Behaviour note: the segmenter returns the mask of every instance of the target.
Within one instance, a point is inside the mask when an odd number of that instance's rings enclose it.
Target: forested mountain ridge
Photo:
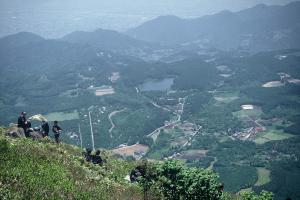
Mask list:
[[[35,34],[27,32],[21,32],[16,34],[7,36],[0,39],[0,46],[3,51],[3,48],[7,49],[8,48],[13,48],[24,45],[29,43],[38,42],[44,40],[43,38]]]
[[[300,46],[299,41],[300,30],[299,25],[299,17],[300,2],[294,2],[284,6],[268,6],[261,4],[251,8],[237,12],[224,11],[216,14],[193,19],[182,19],[172,16],[159,17],[151,21],[145,23],[128,31],[127,34],[134,38],[145,41],[172,45],[181,44],[188,45],[195,44],[201,46],[211,46],[220,49],[236,49],[254,51],[260,51],[276,49],[291,48],[296,48]]]
[[[147,42],[137,40],[126,35],[118,32],[109,30],[97,29],[96,31],[90,32],[77,31],[69,34],[60,39],[68,42],[92,46],[98,49],[113,51],[114,52],[125,53],[125,51],[138,51],[150,49],[151,50],[155,46]]]

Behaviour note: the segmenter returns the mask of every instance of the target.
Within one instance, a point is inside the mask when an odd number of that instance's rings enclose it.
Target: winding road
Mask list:
[[[115,125],[112,119],[113,116],[117,114],[125,111],[126,110],[128,109],[126,108],[125,108],[121,110],[117,110],[110,113],[108,117],[111,124],[111,128],[109,130],[110,136],[112,139],[112,134],[111,134],[113,130],[115,127]]]
[[[167,126],[174,125],[180,122],[181,120],[181,114],[177,113],[177,118],[178,116],[177,120],[176,120],[171,123],[158,128],[154,130],[154,131],[147,135],[147,137],[152,137],[152,138],[154,141],[155,142],[160,132],[160,130],[161,130],[167,127]],[[170,111],[170,110],[166,108],[161,106],[160,106],[154,102],[152,101],[150,101],[154,106],[165,110],[166,109],[169,111]],[[181,113],[183,113],[184,107],[186,100],[187,96],[183,98],[184,100],[182,104],[182,109]]]

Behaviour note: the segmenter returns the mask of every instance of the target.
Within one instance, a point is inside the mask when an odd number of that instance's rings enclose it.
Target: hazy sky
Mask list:
[[[244,9],[262,3],[269,4],[286,4],[294,0],[0,0],[0,11],[15,10],[68,10],[79,11],[98,10],[106,12],[116,12],[132,14],[136,14],[159,15],[168,14],[181,15],[194,15],[199,16],[207,14],[211,14],[225,9],[234,11]]]
[[[67,33],[77,30],[83,30],[90,31],[99,28],[118,30],[123,31],[161,15],[174,15],[185,18],[193,17],[197,17],[218,12],[225,9],[227,10],[236,11],[252,7],[259,3],[282,5],[296,0],[0,0],[0,36],[6,35],[22,31],[27,31],[36,33],[46,37],[60,37]]]

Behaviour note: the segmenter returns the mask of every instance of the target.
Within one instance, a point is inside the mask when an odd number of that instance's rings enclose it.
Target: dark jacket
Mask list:
[[[26,129],[26,118],[22,116],[21,115],[18,119],[18,127],[21,128]]]
[[[48,122],[44,122],[41,127],[42,127],[42,128],[45,133],[49,133],[49,128],[50,130]]]
[[[83,155],[85,159],[87,162],[91,162],[93,160],[93,156],[89,153],[88,152],[84,152]]]
[[[96,155],[92,156],[92,163],[95,164],[100,164],[101,165],[103,161],[100,155]]]
[[[57,125],[53,125],[52,130],[54,134],[59,134],[62,129]]]
[[[31,122],[29,121],[24,122],[27,124],[25,124],[26,128],[27,129],[31,128]]]

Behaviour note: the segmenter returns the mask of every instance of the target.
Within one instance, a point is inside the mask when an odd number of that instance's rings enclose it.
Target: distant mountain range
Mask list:
[[[284,6],[268,6],[261,4],[251,8],[237,12],[222,11],[216,14],[193,19],[182,19],[175,16],[162,16],[143,24],[124,33],[108,30],[99,29],[91,32],[76,31],[56,40],[47,40],[37,35],[25,32],[5,37],[0,39],[1,63],[5,65],[6,60],[11,60],[18,56],[22,55],[25,60],[34,59],[35,63],[39,63],[39,57],[44,53],[43,58],[51,56],[51,62],[60,59],[67,60],[75,60],[93,57],[99,52],[108,51],[120,55],[132,56],[150,60],[158,60],[171,55],[176,55],[182,52],[197,53],[201,50],[213,49],[226,50],[234,50],[256,52],[283,49],[300,48],[300,1],[288,4]],[[28,51],[33,51],[30,55]]]
[[[133,51],[137,49],[146,49],[152,46],[154,46],[148,42],[141,41],[136,39],[134,39],[124,34],[120,33],[116,31],[99,29],[98,30],[91,32],[77,31],[67,35],[62,38],[61,40],[66,41],[71,43],[75,43],[93,46],[94,47],[100,49],[108,50],[117,52],[128,51]]]
[[[283,6],[268,6],[261,4],[249,9],[244,10],[237,12],[223,11],[214,15],[205,16],[200,18],[190,19],[183,19],[173,16],[163,16],[147,22],[125,33],[136,39],[156,43],[168,45],[183,45],[181,46],[197,45],[200,47],[213,47],[224,50],[237,49],[255,51],[259,51],[300,47],[300,2],[294,2]]]
[[[45,70],[45,68],[55,70],[55,68],[62,68],[62,65],[71,64],[75,62],[86,62],[86,61],[96,57],[96,51],[91,47],[82,45],[69,43],[64,41],[56,40],[48,40],[34,34],[25,32],[22,32],[17,34],[8,36],[0,39],[0,63],[2,67],[0,71],[3,72],[7,69],[7,66],[14,67],[21,70],[25,73],[29,73],[28,69],[29,70]]]

